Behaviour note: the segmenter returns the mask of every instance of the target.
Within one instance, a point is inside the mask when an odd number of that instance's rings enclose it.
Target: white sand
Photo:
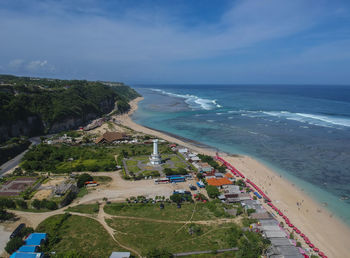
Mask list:
[[[330,212],[313,200],[302,191],[281,177],[275,172],[248,156],[230,157],[224,154],[220,154],[229,162],[243,173],[251,180],[264,190],[267,195],[271,198],[273,203],[287,215],[292,223],[300,229],[309,238],[311,242],[329,257],[350,257],[350,230],[343,222],[332,216]],[[130,115],[137,109],[137,103],[144,98],[137,98],[131,102],[131,111],[127,114],[116,117],[124,125],[138,132],[142,132],[148,134],[185,146],[195,151],[215,156],[215,152],[212,150],[198,147],[191,144],[157,131],[146,128],[134,122],[130,119]],[[295,202],[301,202],[302,206],[299,210]]]

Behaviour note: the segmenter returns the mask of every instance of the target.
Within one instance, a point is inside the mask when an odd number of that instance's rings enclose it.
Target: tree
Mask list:
[[[257,210],[250,208],[252,209],[247,209],[247,212],[248,216],[249,216]]]
[[[183,168],[179,168],[177,171],[178,174],[180,175],[184,175],[188,174],[187,170]]]
[[[12,254],[14,252],[25,243],[24,242],[21,237],[14,237],[16,238],[12,238],[6,245],[5,249],[7,253]]]
[[[165,249],[160,249],[154,248],[156,249],[153,249],[147,252],[146,257],[149,258],[171,258],[173,257],[172,253],[171,253]]]
[[[16,200],[16,203],[19,208],[26,209],[28,208],[27,202],[23,200],[19,199],[20,200]]]
[[[206,191],[207,191],[209,197],[211,198],[215,198],[219,196],[220,194],[220,193],[217,187],[211,185],[207,185],[206,187]]]
[[[35,209],[40,209],[41,205],[41,203],[38,199],[34,199],[31,204]]]
[[[10,199],[0,199],[0,207],[4,208],[15,209],[16,207],[16,205],[14,201]]]
[[[15,217],[16,216],[12,213],[10,213],[5,210],[1,207],[0,208],[0,221],[10,220],[11,219]]]
[[[177,193],[174,193],[174,194],[170,196],[170,198],[173,202],[177,203],[181,203],[182,201],[182,195]]]
[[[50,210],[54,210],[58,208],[58,206],[56,202],[54,201],[48,201],[46,204],[46,208]]]
[[[77,186],[80,188],[84,186],[85,184],[85,182],[90,181],[94,180],[92,179],[94,178],[90,175],[86,173],[82,174],[78,177]]]
[[[202,173],[197,173],[196,175],[198,179],[203,179],[204,177]]]

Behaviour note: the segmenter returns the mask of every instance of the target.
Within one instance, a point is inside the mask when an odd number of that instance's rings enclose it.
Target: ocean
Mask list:
[[[258,160],[301,188],[314,199],[324,205],[333,213],[350,226],[350,87],[332,85],[328,86],[318,85],[309,86],[297,85],[148,85],[134,87],[145,99],[139,103],[139,109],[133,114],[132,119],[139,124],[191,139],[228,153],[248,155]]]

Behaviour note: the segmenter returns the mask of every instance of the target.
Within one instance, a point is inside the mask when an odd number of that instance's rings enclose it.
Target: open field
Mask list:
[[[159,204],[147,204],[139,203],[135,204],[119,203],[113,203],[111,204],[105,205],[104,209],[106,213],[112,215],[125,216],[129,216],[162,220],[168,220],[187,221],[192,217],[192,221],[216,219],[218,218],[231,217],[224,213],[223,205],[219,203],[215,205],[202,203],[183,203],[180,209],[173,203],[165,203],[164,209],[160,209]],[[219,210],[219,213],[215,213],[215,210]],[[215,206],[215,208],[211,208],[211,206]]]
[[[71,212],[75,212],[89,214],[97,214],[99,210],[99,205],[97,204],[80,204],[82,205],[77,205],[72,207],[68,207],[65,211]]]
[[[64,215],[55,215],[43,221],[36,229],[39,232],[47,232],[49,235],[49,239],[56,235],[60,240],[56,243],[54,243],[50,249],[50,251],[54,251],[58,253],[69,251],[71,250],[79,253],[85,257],[109,257],[112,251],[123,251],[101,225],[93,219],[85,217],[72,215],[65,220],[63,222],[57,230],[55,230],[56,226],[60,221]]]
[[[163,248],[173,253],[198,250],[213,250],[225,248],[230,248],[229,239],[227,232],[234,223],[223,224],[219,227],[216,225],[212,226],[204,225],[197,225],[200,231],[199,233],[190,234],[189,231],[191,224],[186,224],[164,223],[124,219],[114,218],[112,219],[106,219],[108,225],[117,230],[115,237],[123,244],[132,247],[142,253],[144,253],[154,248]]]

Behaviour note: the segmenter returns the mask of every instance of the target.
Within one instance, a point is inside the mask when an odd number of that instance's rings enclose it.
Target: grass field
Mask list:
[[[71,250],[79,253],[84,257],[109,257],[113,251],[123,251],[112,238],[98,222],[92,219],[80,216],[75,216],[73,215],[64,220],[57,230],[57,225],[64,215],[55,215],[40,223],[36,230],[38,232],[45,232],[49,234],[49,239],[53,239],[54,236],[58,236],[59,242],[51,244],[49,252],[55,251],[57,253],[63,253]]]
[[[223,224],[219,226],[197,225],[200,229],[199,234],[190,234],[189,231],[191,224],[183,225],[185,224],[164,223],[125,219],[114,218],[106,220],[109,225],[118,231],[115,237],[123,244],[130,246],[144,254],[148,251],[154,248],[163,248],[173,253],[191,251],[210,250],[214,250],[226,248],[230,248],[227,232],[234,224],[231,223]]]
[[[86,187],[82,187],[79,191],[77,195],[77,197],[81,198],[82,197],[86,195],[87,193],[88,195],[88,189]]]
[[[165,220],[170,220],[185,221],[189,220],[192,215],[194,208],[195,210],[194,215],[192,219],[193,221],[204,220],[216,219],[219,217],[227,217],[228,215],[224,215],[223,210],[222,204],[215,204],[216,209],[215,210],[211,207],[214,204],[196,203],[198,204],[188,203],[183,203],[181,208],[179,209],[176,204],[170,203],[165,203],[165,208],[161,210],[159,207],[159,204],[141,204],[113,203],[105,206],[104,208],[105,212],[112,215],[127,216],[139,217],[156,219]],[[220,210],[220,214],[215,214],[216,210]]]
[[[83,204],[72,207],[68,207],[65,211],[72,212],[84,213],[89,214],[97,214],[99,210],[99,206],[96,202],[96,204]]]

